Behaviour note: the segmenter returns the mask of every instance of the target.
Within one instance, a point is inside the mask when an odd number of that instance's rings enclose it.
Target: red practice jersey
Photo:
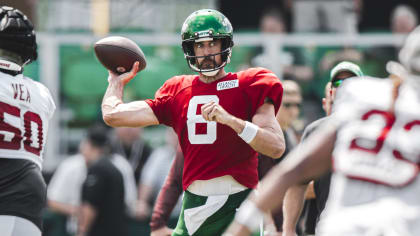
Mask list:
[[[201,106],[212,101],[218,103],[230,114],[246,121],[251,121],[257,110],[268,99],[272,101],[277,112],[281,104],[283,90],[280,81],[271,71],[261,68],[253,68],[237,73],[229,73],[223,78],[208,84],[201,82],[198,75],[190,75],[176,76],[170,79],[156,92],[155,99],[146,101],[154,112],[160,123],[173,127],[178,136],[179,142],[185,157],[183,175],[183,187],[184,191],[194,180],[206,180],[226,175],[230,175],[243,185],[250,188],[254,188],[258,182],[257,163],[257,153],[229,127],[213,121],[205,121],[201,114]]]

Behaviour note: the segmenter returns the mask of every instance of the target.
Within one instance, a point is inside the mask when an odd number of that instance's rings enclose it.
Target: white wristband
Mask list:
[[[245,126],[243,130],[238,136],[242,138],[245,142],[250,143],[255,137],[258,131],[259,127],[256,125],[250,122],[246,121],[245,124]]]
[[[246,227],[252,232],[258,230],[260,226],[261,221],[263,220],[264,214],[255,204],[253,201],[247,200],[243,202],[243,203],[239,209],[235,217],[235,220],[239,223]]]

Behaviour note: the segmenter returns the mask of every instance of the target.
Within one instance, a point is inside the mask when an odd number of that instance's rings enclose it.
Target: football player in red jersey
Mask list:
[[[42,226],[42,210],[45,205],[46,193],[46,185],[41,173],[44,148],[46,140],[49,121],[54,113],[55,105],[48,89],[43,85],[23,75],[23,66],[37,59],[37,50],[36,37],[32,23],[21,11],[7,6],[0,6],[0,134],[0,236],[41,236]]]
[[[372,235],[383,236],[400,235],[411,236],[420,235],[420,179],[419,175],[420,155],[419,139],[420,135],[420,47],[420,26],[409,35],[399,55],[400,61],[409,73],[396,73],[393,79],[385,79],[366,77],[347,80],[338,88],[331,115],[327,122],[307,138],[297,150],[286,157],[285,161],[273,170],[261,184],[258,195],[253,194],[241,207],[233,224],[225,235],[248,235],[251,228],[246,222],[257,220],[263,212],[277,207],[281,204],[285,191],[291,186],[302,183],[319,176],[331,169],[332,173],[328,202],[317,226],[317,234],[328,236]]]
[[[279,80],[270,70],[262,68],[253,68],[235,73],[226,73],[224,67],[229,61],[233,45],[231,24],[225,16],[216,10],[204,9],[192,13],[185,21],[182,28],[182,47],[189,66],[199,75],[185,75],[172,77],[156,92],[155,99],[126,103],[122,101],[124,87],[138,72],[138,61],[134,65],[131,72],[118,76],[110,72],[109,85],[103,100],[102,107],[104,121],[111,126],[145,126],[163,124],[173,127],[178,137],[184,156],[183,187],[185,191],[182,211],[176,228],[173,235],[220,235],[233,219],[236,209],[258,182],[257,165],[257,151],[275,159],[281,156],[285,148],[283,134],[275,116],[281,104],[283,88]]]

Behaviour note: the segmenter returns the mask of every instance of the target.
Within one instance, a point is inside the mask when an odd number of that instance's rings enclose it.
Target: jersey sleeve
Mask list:
[[[50,110],[49,117],[51,119],[56,109],[56,106],[51,94],[50,95],[50,91],[47,89],[46,89],[48,93],[48,97]]]
[[[47,87],[41,83],[37,82],[35,82],[39,89],[41,93],[41,96],[46,100],[47,110],[47,115],[49,119],[51,119],[56,109],[56,106],[54,101],[52,95]]]
[[[171,104],[173,96],[174,92],[175,94],[175,89],[173,85],[173,80],[177,77],[175,77],[163,83],[162,87],[157,90],[155,94],[155,98],[153,99],[147,99],[146,102],[151,108],[159,121],[160,124],[164,124],[170,126],[172,125],[173,121],[171,110]]]
[[[278,77],[274,73],[269,70],[261,68],[253,68],[246,71],[247,72],[244,76],[248,77],[244,80],[249,84],[245,89],[245,92],[252,102],[252,114],[254,114],[260,106],[264,104],[267,99],[271,101],[275,108],[275,114],[280,109],[283,93],[283,88],[281,83]]]

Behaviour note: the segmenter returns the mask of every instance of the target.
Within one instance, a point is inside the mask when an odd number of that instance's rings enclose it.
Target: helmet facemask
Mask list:
[[[222,42],[221,52],[213,54],[202,56],[196,56],[194,52],[194,43],[202,41],[212,41],[212,38],[207,38],[191,41],[183,42],[184,55],[187,61],[189,66],[192,70],[203,74],[207,76],[214,76],[218,73],[220,69],[227,65],[230,61],[231,54],[232,50],[231,45],[233,44],[231,40],[227,38],[220,38]],[[222,62],[219,65],[216,61],[216,56],[221,55]],[[198,61],[203,58],[205,58],[200,64]]]

